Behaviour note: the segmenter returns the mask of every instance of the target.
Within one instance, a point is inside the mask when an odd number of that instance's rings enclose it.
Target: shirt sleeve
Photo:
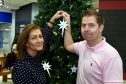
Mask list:
[[[44,31],[45,41],[47,45],[48,43],[49,42],[51,38],[53,33],[52,28],[51,28],[46,24],[43,31]]]
[[[109,58],[106,62],[105,60],[105,63],[103,71],[103,78],[104,84],[123,84],[123,68],[121,67],[123,67],[121,58],[119,54],[115,52],[115,53],[110,54],[114,56],[109,56],[111,57],[110,59],[108,55],[108,59]]]
[[[74,43],[74,49],[76,54],[79,55],[79,53],[83,52],[85,50],[85,46],[84,41],[82,41]]]
[[[51,40],[53,33],[52,28],[51,28],[46,24],[43,30],[45,39],[44,39],[46,43],[45,46],[46,44],[44,53],[41,54],[45,57],[41,58],[41,59],[46,58],[46,59],[50,58],[50,46],[49,41]],[[41,55],[41,57],[42,57],[42,56]]]
[[[79,43],[77,42],[78,43],[74,43],[74,49],[76,54],[79,55]]]

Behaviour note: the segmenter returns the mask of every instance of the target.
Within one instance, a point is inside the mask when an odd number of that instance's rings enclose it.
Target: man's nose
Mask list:
[[[88,31],[89,29],[90,28],[86,25],[84,29],[84,31]]]

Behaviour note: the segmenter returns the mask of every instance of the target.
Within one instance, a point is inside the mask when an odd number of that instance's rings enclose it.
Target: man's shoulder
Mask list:
[[[86,40],[82,40],[84,41],[75,42],[75,44],[82,45],[86,44]]]
[[[113,52],[118,52],[115,47],[114,47],[108,43],[107,42],[105,48],[106,46],[106,50]]]
[[[74,44],[74,48],[81,49],[85,48],[86,42],[87,41],[80,41],[75,43]]]

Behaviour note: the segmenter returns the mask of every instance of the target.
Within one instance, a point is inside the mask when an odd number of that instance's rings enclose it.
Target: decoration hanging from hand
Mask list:
[[[62,29],[62,37],[64,33],[64,29],[67,29],[68,24],[66,23],[68,22],[63,19],[63,21],[60,21],[60,24],[57,24],[61,27],[58,29]]]

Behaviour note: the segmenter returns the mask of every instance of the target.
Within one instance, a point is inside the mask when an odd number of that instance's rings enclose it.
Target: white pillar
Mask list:
[[[10,48],[11,50],[12,43],[14,39],[15,35],[15,10],[13,10],[12,13],[12,22],[10,30],[10,43],[9,46],[10,44]]]

